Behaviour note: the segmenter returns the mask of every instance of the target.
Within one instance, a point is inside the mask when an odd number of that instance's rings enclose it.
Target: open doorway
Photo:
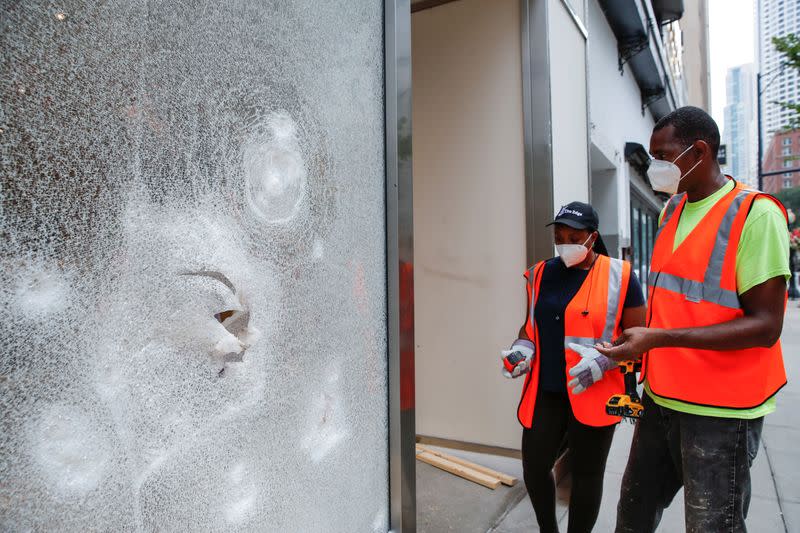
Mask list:
[[[500,351],[515,339],[525,316],[526,223],[520,4],[519,0],[459,0],[425,9],[412,9],[412,118],[414,203],[416,432],[422,444],[445,446],[439,450],[518,477],[518,485],[491,490],[417,461],[417,528],[421,532],[446,522],[457,530],[480,524],[486,531],[505,498],[520,498],[524,492],[519,457],[521,430],[515,414],[522,382],[506,380],[500,373]],[[452,494],[454,485],[465,502],[480,501],[481,505],[453,504],[441,495]]]
[[[527,300],[523,272],[536,260],[553,257],[552,234],[545,226],[552,219],[555,206],[589,197],[588,126],[584,67],[586,52],[584,27],[566,3],[510,0],[419,0],[412,3],[412,124],[414,249],[416,433],[421,443],[438,444],[463,454],[480,453],[483,459],[503,459],[508,472],[521,478],[513,498],[524,499],[520,460],[521,431],[516,412],[523,382],[504,379],[500,371],[500,351],[514,341],[524,320]],[[417,476],[417,516],[419,529],[425,531],[424,510],[436,502],[436,476]],[[472,527],[491,517],[489,501],[502,491],[482,493],[474,508],[457,504],[457,514],[472,514]],[[458,515],[444,520],[452,530],[468,522]],[[521,507],[526,520],[533,520],[532,510]],[[435,511],[446,514],[447,501]],[[552,49],[558,50],[559,61],[553,62]]]
[[[526,268],[525,189],[520,2],[516,0],[458,0],[426,8],[431,2],[416,3],[412,11],[414,226],[415,265],[416,429],[420,436],[515,450],[519,449],[520,431],[515,410],[521,386],[500,376],[500,350],[512,342],[525,316],[526,296],[522,274]]]

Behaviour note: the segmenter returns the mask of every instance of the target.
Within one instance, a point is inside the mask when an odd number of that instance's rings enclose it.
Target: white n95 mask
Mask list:
[[[675,163],[676,161],[691,149],[693,145],[690,145],[687,149],[674,159],[672,162],[655,159],[651,161],[647,171],[647,175],[654,190],[673,195],[677,193],[680,181],[699,165],[700,160],[690,169],[686,173],[682,175],[680,169]]]
[[[564,263],[568,268],[581,263],[585,259],[588,254],[589,250],[585,245],[591,239],[591,235],[583,244],[562,244],[556,245],[556,249],[559,256]]]

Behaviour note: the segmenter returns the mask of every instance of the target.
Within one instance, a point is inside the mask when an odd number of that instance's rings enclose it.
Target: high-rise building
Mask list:
[[[755,88],[754,67],[752,63],[728,69],[726,80],[726,104],[724,111],[723,143],[727,146],[727,164],[724,171],[750,186],[757,186],[756,150],[757,142],[754,108],[755,104],[754,96]]]
[[[710,112],[711,108],[710,100],[709,35],[709,21],[708,0],[695,0],[684,3],[685,11],[680,21],[680,26],[682,34],[682,43],[683,69],[687,92],[687,103]]]
[[[775,174],[764,177],[763,191],[774,194],[784,189],[792,188],[800,186],[800,130],[787,130],[776,133],[772,138],[765,155],[763,168],[765,172]]]
[[[757,37],[758,65],[762,78],[762,92],[761,96],[762,116],[761,132],[764,148],[768,146],[771,138],[775,131],[785,126],[792,112],[782,108],[776,101],[798,101],[800,97],[800,77],[796,69],[786,68],[781,72],[780,65],[783,57],[775,48],[772,42],[773,37],[786,35],[791,33],[800,34],[800,0],[757,0],[757,15],[758,33]]]

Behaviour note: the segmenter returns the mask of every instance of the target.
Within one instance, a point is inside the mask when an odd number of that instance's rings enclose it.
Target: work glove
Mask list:
[[[534,346],[532,342],[523,339],[519,339],[512,345],[511,349],[501,351],[502,361],[502,373],[507,378],[516,378],[526,373],[530,372],[534,353]]]
[[[595,383],[601,380],[605,372],[618,366],[616,362],[597,351],[594,347],[581,345],[569,342],[568,347],[578,353],[581,357],[581,361],[569,370],[569,375],[574,377],[568,382],[568,386],[572,389],[572,394],[579,394]]]

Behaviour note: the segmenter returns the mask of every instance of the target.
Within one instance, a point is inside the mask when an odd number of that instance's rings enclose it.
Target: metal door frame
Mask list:
[[[414,398],[413,216],[411,139],[411,11],[410,0],[386,0],[384,4],[384,45],[386,180],[385,186],[386,198],[387,333],[389,436],[389,486],[390,530],[394,532],[410,533],[416,531],[415,421]]]

